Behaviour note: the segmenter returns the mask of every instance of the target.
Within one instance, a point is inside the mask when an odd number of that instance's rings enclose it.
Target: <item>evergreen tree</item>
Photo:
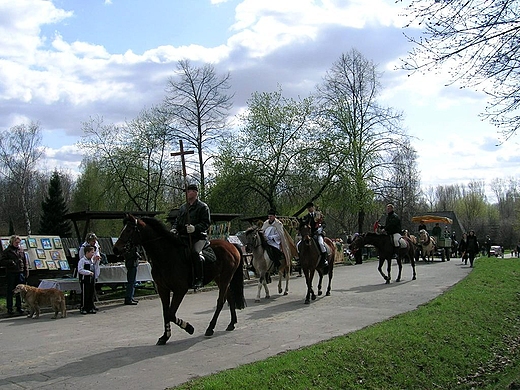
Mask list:
[[[40,225],[39,234],[54,235],[62,237],[71,237],[71,225],[70,221],[65,219],[64,215],[68,213],[68,208],[63,195],[60,177],[58,171],[54,171],[51,177],[49,186],[48,195],[42,203],[42,213],[40,221]]]

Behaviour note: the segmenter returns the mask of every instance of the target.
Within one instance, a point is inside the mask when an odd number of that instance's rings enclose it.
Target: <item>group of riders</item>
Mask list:
[[[196,184],[191,184],[186,187],[186,202],[179,209],[177,217],[172,226],[172,231],[185,240],[190,251],[188,255],[192,261],[193,273],[192,287],[196,289],[203,287],[203,264],[204,260],[203,249],[208,246],[208,230],[211,222],[209,206],[198,198],[198,188]],[[275,210],[271,209],[268,212],[268,218],[263,224],[261,229],[268,245],[266,249],[270,258],[277,268],[286,259],[291,257],[290,246],[281,221],[277,219]],[[307,214],[300,220],[301,224],[309,226],[313,237],[320,252],[320,259],[318,267],[323,268],[328,267],[328,258],[327,248],[324,241],[324,234],[325,223],[323,213],[317,210],[313,202],[306,203]],[[400,247],[406,247],[406,243],[402,236],[401,220],[395,212],[393,204],[387,204],[386,209],[386,220],[384,226],[377,222],[374,228],[389,235],[396,253]],[[441,228],[437,224],[432,231],[433,235],[442,233],[434,231]]]
[[[188,255],[192,262],[193,273],[192,287],[195,289],[203,287],[204,276],[203,272],[204,256],[202,251],[208,246],[208,230],[211,222],[209,206],[198,198],[198,188],[196,184],[191,184],[186,187],[186,202],[179,209],[171,230],[187,243],[188,248],[190,248]],[[266,249],[275,266],[279,266],[283,261],[291,256],[290,246],[281,221],[277,219],[275,210],[271,209],[268,213],[268,218],[263,224],[261,229],[268,245]],[[314,203],[310,202],[306,204],[307,212],[301,221],[302,224],[308,225],[320,251],[320,261],[318,267],[328,267],[327,251],[324,241],[324,231],[325,225],[323,214],[316,210]]]

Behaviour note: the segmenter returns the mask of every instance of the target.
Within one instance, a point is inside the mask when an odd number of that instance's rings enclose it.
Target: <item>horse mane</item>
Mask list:
[[[152,228],[156,233],[162,237],[165,237],[170,239],[175,238],[175,235],[168,229],[164,223],[156,218],[152,217],[144,216],[140,218],[144,223]]]
[[[257,227],[257,226],[254,226],[247,228],[245,232],[245,235],[248,235],[256,232],[260,238],[260,240],[262,248],[266,248],[267,244],[268,245],[264,235],[260,228]]]

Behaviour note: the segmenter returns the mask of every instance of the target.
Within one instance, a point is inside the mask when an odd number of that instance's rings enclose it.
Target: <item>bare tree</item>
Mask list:
[[[0,132],[0,160],[2,164],[0,171],[10,182],[14,183],[14,187],[21,202],[21,210],[24,216],[25,225],[27,234],[32,234],[31,221],[30,195],[29,190],[32,179],[36,172],[36,166],[43,153],[41,146],[42,137],[39,123],[32,122],[29,124],[23,124],[15,126],[8,130]]]
[[[518,0],[503,0],[499,1],[479,0],[424,1],[420,0],[407,1],[399,0],[408,4],[406,11],[411,20],[407,27],[420,25],[424,31],[420,38],[408,37],[415,46],[403,63],[403,68],[412,71],[429,71],[447,66],[453,81],[460,81],[463,86],[470,87],[480,86],[491,98],[483,115],[500,128],[505,141],[515,133],[520,125],[520,115],[516,112],[520,105],[520,48],[518,36],[520,29],[520,10]]]
[[[320,111],[323,126],[328,135],[329,139],[333,139],[337,151],[333,156],[335,166],[342,168],[338,173],[338,178],[344,189],[349,188],[351,196],[346,206],[352,212],[358,215],[358,231],[362,231],[365,214],[373,204],[374,194],[381,193],[384,188],[397,186],[388,180],[387,170],[393,167],[393,158],[406,143],[407,138],[401,127],[402,115],[391,108],[379,106],[376,99],[380,90],[380,77],[373,62],[365,58],[359,51],[352,49],[348,54],[343,54],[326,74],[321,85],[317,89],[317,96],[321,106]]]
[[[230,77],[229,73],[221,77],[217,75],[213,66],[208,64],[201,67],[193,67],[188,60],[180,60],[178,64],[178,75],[170,79],[166,90],[168,95],[165,99],[165,106],[172,121],[171,125],[183,140],[197,151],[199,169],[197,171],[200,178],[200,187],[201,197],[204,198],[206,185],[205,180],[205,170],[206,162],[212,157],[211,152],[217,138],[221,137],[226,129],[229,112],[232,106],[233,95],[226,92],[230,89]]]

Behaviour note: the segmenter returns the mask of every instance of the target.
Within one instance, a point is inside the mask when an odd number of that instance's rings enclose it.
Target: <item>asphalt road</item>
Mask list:
[[[387,286],[377,271],[375,261],[353,266],[336,266],[334,274],[331,297],[320,296],[309,305],[304,305],[305,283],[303,278],[291,278],[288,296],[278,295],[276,279],[270,284],[271,298],[255,304],[257,285],[247,285],[245,289],[248,307],[238,312],[238,327],[232,332],[224,331],[230,319],[227,305],[222,312],[213,337],[204,338],[204,332],[211,318],[215,306],[217,291],[208,291],[187,295],[177,314],[196,328],[192,336],[172,324],[172,337],[164,347],[154,345],[163,332],[160,299],[142,299],[137,306],[126,306],[121,303],[102,306],[100,312],[94,315],[80,315],[78,310],[70,310],[66,319],[51,320],[51,313],[45,313],[37,320],[18,317],[0,319],[0,389],[145,389],[162,389],[183,383],[194,377],[206,375],[269,357],[288,350],[292,350],[354,331],[404,312],[412,310],[436,297],[465,277],[472,270],[457,260],[447,262],[419,263],[417,267],[417,280],[411,281],[411,267],[406,263],[403,268],[403,281],[394,283],[397,267],[393,266],[393,282]]]

